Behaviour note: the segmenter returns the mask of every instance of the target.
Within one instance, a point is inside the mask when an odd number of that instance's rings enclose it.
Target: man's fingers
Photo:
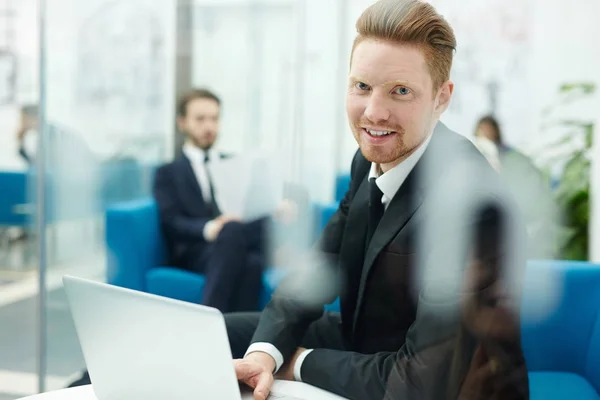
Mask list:
[[[247,380],[252,377],[255,373],[252,368],[248,363],[243,360],[234,360],[233,363],[234,363],[234,367],[236,374],[238,380],[242,380],[243,381]]]
[[[254,396],[255,400],[266,400],[270,392],[270,390],[274,380],[273,374],[264,370],[252,363],[250,363],[245,360],[234,360],[233,362],[236,373],[237,379],[247,384],[254,389]]]
[[[266,372],[262,372],[259,376],[254,392],[254,396],[255,400],[266,400],[270,392],[271,387],[273,383],[274,378],[272,373]]]
[[[487,381],[497,374],[498,370],[497,362],[494,360],[490,360],[482,366],[478,368],[478,369],[474,371],[474,379],[482,382]]]
[[[469,369],[472,372],[478,371],[485,363],[485,355],[482,346],[478,346],[475,351],[472,357]]]

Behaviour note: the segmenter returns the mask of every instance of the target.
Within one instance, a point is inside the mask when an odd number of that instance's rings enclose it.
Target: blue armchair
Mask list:
[[[335,201],[339,203],[344,197],[350,186],[351,177],[350,174],[341,174],[336,177],[335,186]]]
[[[167,257],[165,245],[160,226],[157,205],[152,198],[120,203],[107,208],[106,215],[107,275],[107,282],[119,286],[185,301],[200,303],[205,281],[203,276],[166,265]],[[269,269],[263,275],[263,290],[260,296],[260,309],[265,306],[285,272],[277,269]],[[320,220],[323,225],[335,210],[336,206],[315,206],[316,213],[322,214]],[[335,303],[327,307],[331,310],[340,307]]]
[[[529,371],[531,400],[560,400],[569,399],[586,400],[600,400],[600,266],[583,262],[551,261],[532,261],[527,265],[521,322],[522,342]]]
[[[30,207],[27,206],[27,175],[25,172],[11,171],[0,171],[0,186],[2,189],[2,194],[0,197],[0,247],[4,250],[8,251],[11,239],[9,235],[9,228],[17,226],[20,227],[26,227],[29,222],[29,217]]]
[[[151,198],[137,201],[121,203],[109,207],[106,212],[106,237],[108,264],[107,269],[107,281],[115,285],[143,291],[180,300],[198,303],[201,298],[204,281],[202,276],[165,265],[166,261],[166,250],[160,227],[157,205]]]
[[[27,209],[28,187],[28,179],[27,172],[15,171],[0,171],[0,187],[2,187],[2,196],[0,196],[0,226],[8,227],[13,226],[26,226],[29,222],[29,213]]]

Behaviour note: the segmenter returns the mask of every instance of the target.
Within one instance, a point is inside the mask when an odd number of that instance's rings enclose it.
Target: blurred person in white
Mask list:
[[[31,165],[37,152],[37,132],[39,124],[38,109],[37,105],[26,105],[21,107],[19,127],[17,131],[17,139],[19,146],[19,153],[26,163]]]
[[[83,137],[80,132],[55,121],[46,120],[43,131],[40,123],[39,106],[35,104],[21,106],[20,124],[16,134],[19,147],[19,153],[28,165],[33,175],[38,171],[40,158],[38,153],[40,136],[44,134],[43,160],[48,190],[46,194],[46,201],[49,205],[47,218],[51,220],[80,218],[89,217],[98,212],[100,207],[97,192],[101,183],[99,176],[99,159]],[[29,185],[34,191],[30,196],[35,199],[35,185]]]
[[[500,174],[512,191],[524,216],[530,238],[529,253],[530,258],[546,259],[555,257],[559,244],[559,214],[554,203],[549,180],[544,177],[542,173],[534,164],[531,159],[513,147],[506,144],[503,138],[501,127],[497,118],[491,115],[485,115],[478,121],[475,131],[475,144],[490,163]]]
[[[88,172],[87,166],[95,163],[97,159],[84,139],[75,131],[53,121],[46,121],[44,159],[47,168],[53,171],[57,170],[61,173],[72,175],[77,170]],[[38,157],[38,143],[41,132],[39,106],[35,104],[28,104],[21,107],[19,127],[16,134],[19,147],[19,155],[31,166],[35,166]],[[75,171],[71,168],[76,165]]]
[[[449,79],[456,40],[451,26],[430,4],[416,0],[380,0],[367,9],[356,22],[358,34],[352,50],[346,104],[350,126],[360,149],[352,160],[350,189],[322,233],[311,262],[283,281],[263,313],[225,315],[237,378],[254,389],[255,399],[266,399],[274,378],[302,381],[350,399],[475,399],[486,398],[527,399],[528,389],[518,330],[511,332],[510,344],[470,318],[481,314],[461,312],[459,287],[466,286],[479,302],[478,311],[491,311],[489,318],[508,313],[511,321],[518,321],[518,307],[506,307],[493,296],[478,296],[481,285],[471,288],[465,275],[469,265],[483,265],[499,277],[498,249],[505,251],[504,246],[481,246],[467,241],[489,242],[499,238],[500,223],[493,213],[459,212],[457,196],[500,199],[497,207],[514,210],[514,204],[506,189],[497,173],[469,140],[447,128],[439,119],[450,103],[454,85]],[[339,295],[342,313],[324,313],[324,305],[334,300]],[[520,252],[507,263],[520,274],[526,262]],[[518,377],[498,381],[486,371],[503,372],[519,371]],[[476,373],[454,366],[454,360],[470,360]],[[457,237],[466,238],[465,251],[451,247]],[[511,237],[518,238],[523,227],[516,222]],[[449,277],[448,287],[440,292],[440,277]],[[519,298],[511,298],[511,304],[519,304]],[[518,219],[516,212],[506,214]],[[466,342],[476,345],[462,346]]]

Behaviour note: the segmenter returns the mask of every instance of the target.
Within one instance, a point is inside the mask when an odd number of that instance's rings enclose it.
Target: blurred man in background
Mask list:
[[[493,167],[497,170],[511,190],[524,216],[530,238],[529,257],[540,259],[551,259],[557,256],[554,249],[558,248],[559,232],[558,222],[561,218],[554,202],[549,181],[535,165],[531,159],[513,147],[509,146],[504,140],[499,121],[493,115],[485,115],[478,121],[475,131],[475,143]]]
[[[98,157],[94,154],[81,133],[47,120],[45,124],[44,162],[47,169],[66,177],[78,172],[90,173],[98,161]],[[17,139],[19,147],[19,154],[30,166],[34,166],[38,158],[38,144],[42,130],[39,106],[32,104],[21,106],[19,127],[17,131]]]
[[[218,139],[221,101],[214,93],[205,89],[195,89],[182,96],[177,106],[177,125],[186,138],[182,153],[176,160],[159,168],[156,173],[153,192],[158,205],[162,228],[166,239],[171,265],[204,275],[206,282],[203,292],[202,303],[224,312],[254,310],[258,309],[259,296],[262,285],[262,272],[268,261],[268,230],[272,222],[270,218],[263,218],[248,223],[240,222],[237,216],[223,214],[219,208],[210,171],[211,161],[229,157],[216,151],[212,148]],[[293,185],[286,188],[287,198],[293,200],[284,200],[274,216],[275,222],[282,222],[277,226],[288,225],[298,220],[299,204],[308,203],[305,191]],[[88,372],[84,372],[80,378],[68,386],[72,387],[91,384]],[[288,236],[290,229],[277,230],[280,236]],[[297,237],[293,235],[284,242]]]
[[[237,216],[222,214],[216,199],[210,168],[211,161],[228,157],[212,149],[219,135],[220,109],[221,101],[214,93],[205,89],[194,89],[182,97],[177,108],[177,122],[179,130],[187,136],[180,158],[157,169],[154,187],[154,196],[158,204],[162,228],[165,235],[172,265],[206,276],[202,303],[225,312],[257,309],[263,267],[266,263],[266,221],[262,219],[249,223],[240,222]]]

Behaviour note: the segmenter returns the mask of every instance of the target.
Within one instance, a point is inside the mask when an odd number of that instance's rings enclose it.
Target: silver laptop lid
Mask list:
[[[240,400],[241,396],[232,363],[232,358],[223,316],[218,310],[74,277],[65,276],[63,280],[73,318],[96,396],[100,400],[135,399],[156,400],[223,399]]]

